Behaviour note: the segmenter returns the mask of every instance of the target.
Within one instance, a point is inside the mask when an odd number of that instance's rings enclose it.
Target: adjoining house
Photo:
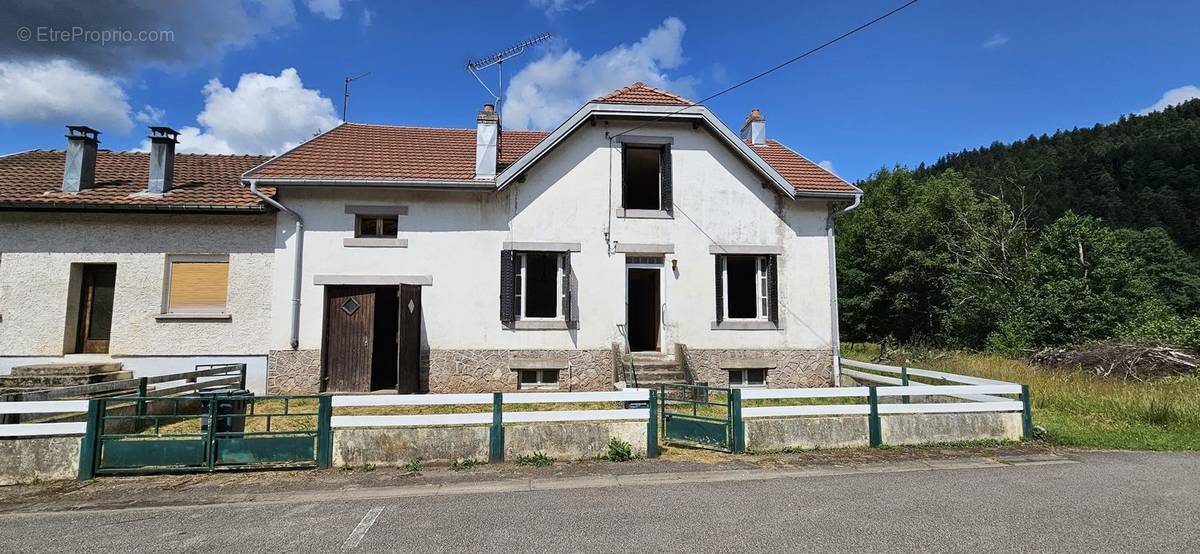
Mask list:
[[[280,392],[395,390],[402,392],[454,392],[528,389],[603,390],[637,379],[638,384],[691,380],[717,385],[789,387],[826,385],[836,374],[836,303],[831,225],[835,213],[860,197],[861,191],[766,135],[766,119],[755,109],[736,134],[705,108],[678,96],[637,83],[589,102],[551,133],[505,130],[493,106],[485,105],[471,130],[344,123],[243,174],[251,190],[275,190],[268,202],[280,210],[276,221],[268,345],[270,390]]]
[[[73,360],[118,360],[137,374],[174,372],[207,363],[249,363],[251,389],[280,393],[394,390],[407,393],[527,390],[602,390],[632,384],[692,381],[721,386],[820,387],[837,378],[837,326],[832,224],[835,214],[860,199],[861,191],[766,135],[766,119],[754,109],[736,134],[703,106],[638,82],[586,103],[553,132],[504,130],[493,106],[485,105],[472,128],[453,129],[344,123],[276,157],[174,154],[177,133],[166,127],[151,127],[149,154],[100,151],[96,130],[70,126],[66,151],[32,151],[0,156],[0,375],[17,365]]]
[[[263,393],[266,388],[266,357],[275,238],[275,211],[241,185],[240,174],[268,159],[260,156],[175,155],[176,135],[170,128],[151,128],[150,153],[99,151],[99,132],[86,127],[69,127],[66,150],[36,150],[0,156],[0,375],[22,364],[118,361],[138,376],[185,371],[203,364],[247,363],[249,387]],[[269,197],[271,189],[258,189]]]

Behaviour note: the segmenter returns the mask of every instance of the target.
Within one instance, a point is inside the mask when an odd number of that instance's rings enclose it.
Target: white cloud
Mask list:
[[[824,160],[817,163],[816,165],[827,171],[836,175],[837,173],[835,169],[832,161],[828,160]]]
[[[995,48],[1005,45],[1009,42],[1009,38],[1006,34],[997,32],[992,35],[989,39],[984,42],[981,46],[988,49]]]
[[[1159,100],[1152,105],[1141,110],[1137,113],[1145,115],[1152,112],[1159,111],[1171,106],[1177,105],[1192,99],[1200,98],[1200,87],[1193,85],[1186,85],[1166,91]]]
[[[127,132],[132,128],[131,109],[124,92],[115,80],[99,75],[72,62],[64,60],[50,61],[0,62],[0,119],[61,125],[66,124],[84,124],[106,132]]]
[[[160,122],[165,115],[165,110],[150,105],[146,105],[133,116],[139,123],[148,124],[156,124]]]
[[[360,18],[360,25],[364,30],[370,27],[373,21],[374,15],[374,11],[369,8],[365,8],[362,12]]]
[[[331,20],[339,20],[342,16],[343,8],[341,4],[341,0],[306,0],[306,4],[309,11],[326,19]]]
[[[311,137],[316,133],[330,129],[339,123],[331,100],[320,95],[318,90],[305,88],[296,70],[288,67],[277,76],[254,73],[243,74],[232,90],[215,78],[204,86],[205,106],[197,117],[200,127],[189,126],[180,128],[179,152],[261,154],[274,154],[279,153]],[[144,140],[141,149],[148,149],[148,142]]]
[[[530,6],[542,10],[549,16],[568,11],[580,11],[595,3],[595,0],[529,0]]]
[[[510,81],[503,107],[504,125],[509,128],[550,128],[559,124],[588,100],[638,81],[684,95],[690,95],[697,79],[689,76],[671,77],[666,71],[680,67],[686,60],[683,53],[682,39],[687,27],[678,18],[670,17],[635,43],[619,45],[605,52],[586,59],[574,49],[552,51],[521,69]]]

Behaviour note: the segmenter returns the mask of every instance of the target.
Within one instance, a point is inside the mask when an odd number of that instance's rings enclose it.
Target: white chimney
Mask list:
[[[765,145],[767,141],[765,126],[765,119],[758,108],[753,108],[746,119],[740,132],[742,140],[748,140],[754,145]]]
[[[476,179],[484,180],[495,179],[497,171],[497,154],[500,130],[500,119],[493,104],[485,104],[477,116],[476,169]]]
[[[62,191],[68,193],[76,193],[93,187],[95,182],[95,170],[98,139],[100,132],[85,126],[67,126],[68,130],[68,145],[65,155],[65,164],[62,185]]]
[[[147,189],[147,194],[161,194],[171,191],[173,184],[173,170],[175,158],[175,146],[177,142],[178,132],[171,128],[165,127],[152,126],[148,137],[151,142],[151,146],[149,158],[149,179]]]

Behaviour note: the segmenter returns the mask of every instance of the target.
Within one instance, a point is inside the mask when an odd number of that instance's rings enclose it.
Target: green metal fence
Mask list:
[[[741,428],[741,390],[735,389],[682,384],[662,384],[659,391],[660,409],[664,442],[675,443],[734,452],[744,451],[744,433]]]
[[[80,478],[87,479],[97,475],[211,471],[223,469],[285,467],[289,468],[326,467],[330,464],[332,436],[329,426],[330,397],[306,396],[299,397],[210,395],[181,397],[128,397],[91,400],[80,462]]]

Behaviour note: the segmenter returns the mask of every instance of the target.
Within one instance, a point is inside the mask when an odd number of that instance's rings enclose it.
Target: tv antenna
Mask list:
[[[466,68],[480,83],[495,100],[497,113],[500,109],[500,102],[503,91],[503,62],[520,54],[530,47],[549,40],[553,37],[550,33],[544,33],[520,42],[510,47],[478,60],[468,61]],[[498,72],[498,94],[491,89],[480,77],[477,72],[496,65]]]
[[[349,91],[350,83],[361,78],[368,76],[371,72],[366,72],[357,76],[348,76],[344,78],[343,110],[342,111],[342,121],[345,123],[347,116],[348,99],[350,95]]]

